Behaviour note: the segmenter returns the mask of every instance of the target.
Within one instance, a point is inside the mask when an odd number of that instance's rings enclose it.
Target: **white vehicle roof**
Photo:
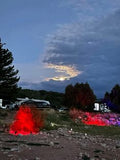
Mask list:
[[[19,100],[18,104],[20,105],[20,104],[29,100],[31,100],[35,102],[44,102],[48,104],[49,106],[50,104],[50,102],[45,100],[35,99],[23,98],[17,98],[18,102]]]
[[[48,104],[49,106],[50,104],[50,102],[45,100],[34,99],[30,99],[36,102],[44,102]]]

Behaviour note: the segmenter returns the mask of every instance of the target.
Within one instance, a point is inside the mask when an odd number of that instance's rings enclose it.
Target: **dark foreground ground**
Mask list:
[[[120,160],[120,140],[119,140],[115,138],[105,138],[101,136],[92,136],[81,133],[73,132],[68,131],[70,130],[60,128],[57,130],[46,132],[41,132],[37,135],[21,136],[23,135],[15,136],[11,135],[7,133],[1,132],[0,135],[0,159],[3,160],[90,160]]]
[[[81,131],[76,132],[71,130],[66,127],[60,127],[55,130],[46,131],[42,131],[37,135],[32,135],[24,136],[20,135],[16,136],[10,135],[3,125],[1,125],[0,128],[0,160],[120,160],[120,137],[118,132],[117,135],[112,136],[96,135],[91,135],[88,133],[81,133]],[[10,123],[13,119],[14,111],[13,113],[8,115],[4,121],[4,118],[2,124],[6,123]]]

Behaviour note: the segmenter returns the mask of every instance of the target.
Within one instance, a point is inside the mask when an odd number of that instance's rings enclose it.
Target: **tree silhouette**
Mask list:
[[[93,104],[96,98],[96,97],[93,92],[88,83],[83,84],[85,83],[83,83],[79,84],[81,83],[76,83],[75,86],[69,85],[66,87],[65,94],[65,101],[67,106],[70,107],[75,107],[80,109],[89,111],[93,110],[94,106]]]
[[[74,86],[73,88],[72,84],[68,85],[65,89],[65,98],[64,102],[65,100],[65,105],[69,107],[72,107],[74,104],[75,99],[74,94]]]
[[[116,84],[112,89],[110,93],[106,92],[104,98],[105,103],[107,103],[107,104],[111,110],[118,112],[120,112],[120,85]]]
[[[17,77],[18,72],[19,71],[14,69],[14,65],[12,65],[13,59],[12,53],[7,49],[3,49],[3,45],[5,45],[1,43],[1,38],[0,41],[0,98],[4,100],[11,101],[15,100],[16,96],[17,98],[17,94],[19,90],[19,89],[17,85],[18,80],[19,82],[19,77]]]

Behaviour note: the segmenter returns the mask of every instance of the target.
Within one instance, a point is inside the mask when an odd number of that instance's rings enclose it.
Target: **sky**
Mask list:
[[[35,89],[39,90],[42,89],[61,92],[64,92],[65,88],[68,84],[83,83],[88,82],[93,90],[97,97],[103,97],[106,91],[110,91],[115,85],[120,83],[120,11],[120,0],[43,0],[0,0],[0,35],[2,42],[7,44],[3,47],[8,49],[13,53],[15,69],[18,69],[20,78],[19,85],[24,88]]]

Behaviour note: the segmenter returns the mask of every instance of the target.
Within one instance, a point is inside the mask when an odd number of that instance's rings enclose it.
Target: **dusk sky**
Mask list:
[[[64,92],[65,87],[69,84],[74,84],[77,82],[82,83],[88,82],[93,90],[97,97],[103,97],[105,92],[111,90],[115,84],[120,84],[120,0],[0,0],[0,35],[2,42],[7,44],[4,47],[9,49],[13,53],[15,69],[19,69],[20,82],[18,84],[24,88],[35,89],[41,89]]]

